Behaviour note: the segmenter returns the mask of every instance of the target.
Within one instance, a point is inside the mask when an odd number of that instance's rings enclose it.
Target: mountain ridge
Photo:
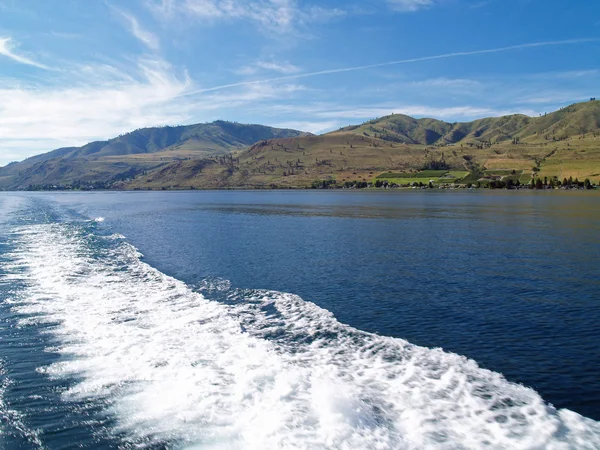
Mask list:
[[[416,173],[425,170],[445,169],[448,173],[439,183],[484,180],[509,177],[520,183],[530,183],[538,178],[591,180],[600,184],[600,101],[591,101],[572,105],[538,117],[531,117],[519,114],[452,123],[430,118],[416,119],[406,115],[394,114],[316,136],[306,136],[260,141],[247,149],[236,153],[235,158],[177,162],[120,186],[124,189],[298,188],[322,185],[375,184],[377,179],[387,173],[396,173],[394,184],[410,184]]]
[[[266,187],[304,187],[319,179],[346,181],[354,176],[371,180],[376,172],[395,171],[413,171],[434,165],[469,172],[488,169],[530,171],[532,177],[546,174],[555,177],[562,174],[580,175],[600,179],[600,100],[569,105],[554,112],[536,117],[519,114],[478,119],[470,122],[447,122],[432,118],[415,118],[401,114],[394,114],[338,129],[318,136],[293,130],[221,121],[186,126],[143,128],[107,141],[93,142],[81,147],[67,147],[0,168],[0,187],[22,189],[30,185],[67,184],[77,180],[85,183],[104,182],[102,186],[126,189]]]
[[[447,122],[432,118],[421,118],[417,119],[403,114],[393,114],[368,121],[362,124],[345,127],[326,134],[345,133],[374,133],[384,140],[390,140],[401,143],[434,145],[439,144],[452,144],[467,140],[472,141],[489,141],[496,143],[517,137],[525,138],[540,134],[549,134],[560,137],[566,137],[600,130],[600,101],[592,100],[588,102],[576,103],[560,109],[554,112],[537,117],[533,117],[522,114],[516,114],[478,119],[468,122]]]
[[[92,183],[97,182],[110,182],[163,165],[168,161],[204,157],[211,155],[227,154],[234,150],[241,149],[262,139],[305,135],[299,130],[283,129],[253,124],[241,124],[219,120],[208,123],[188,125],[141,128],[105,141],[94,141],[80,147],[64,147],[19,161],[0,168],[0,187],[17,188],[25,188],[31,184],[62,184],[80,181]],[[82,162],[87,162],[90,166],[90,171],[86,170]]]

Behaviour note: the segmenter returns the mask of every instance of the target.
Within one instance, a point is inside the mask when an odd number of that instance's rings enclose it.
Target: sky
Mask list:
[[[516,113],[536,115],[600,95],[600,1],[594,0],[173,0],[0,0],[0,166],[60,147],[82,145],[90,141],[108,139],[141,127],[187,124],[225,120],[298,129],[318,134],[393,113],[437,118],[452,122]]]

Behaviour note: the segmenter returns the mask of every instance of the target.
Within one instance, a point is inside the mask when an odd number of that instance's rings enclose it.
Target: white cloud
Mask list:
[[[471,10],[472,9],[479,9],[484,7],[492,3],[492,0],[483,0],[470,5]]]
[[[244,66],[234,72],[240,75],[253,75],[260,72],[265,71],[271,71],[283,74],[291,74],[300,72],[300,68],[288,62],[284,61],[279,62],[271,61],[258,61],[250,65]]]
[[[569,91],[554,89],[545,89],[543,90],[534,90],[535,94],[526,96],[519,98],[519,102],[523,104],[538,105],[557,105],[578,102],[589,100],[590,96],[581,91]]]
[[[56,31],[53,30],[49,32],[49,35],[59,38],[66,39],[79,40],[84,39],[84,35],[83,35],[79,33],[72,33],[68,32]]]
[[[145,126],[179,123],[188,119],[191,104],[176,101],[192,84],[186,76],[175,76],[169,65],[159,60],[140,60],[135,75],[120,74],[117,69],[98,68],[98,72],[106,75],[103,79],[99,74],[87,84],[78,83],[76,78],[72,79],[72,85],[59,88],[42,85],[20,85],[0,88],[0,146],[3,150],[0,163],[5,163],[15,158],[15,154],[26,156],[55,148],[59,145],[80,145],[95,139],[110,137]],[[77,77],[85,78],[85,73],[94,71],[95,67],[83,66]]]
[[[435,78],[417,81],[411,83],[411,86],[418,87],[431,87],[435,88],[456,89],[471,89],[481,87],[482,83],[476,80],[466,79],[451,79],[443,77]]]
[[[323,22],[347,14],[344,10],[337,8],[329,9],[314,5],[301,7],[296,0],[147,0],[150,8],[157,17],[171,19],[177,16],[193,17],[199,20],[207,22],[222,21],[244,21],[256,25],[261,32],[281,34],[296,32],[298,28],[314,22]]]
[[[48,70],[49,67],[24,56],[16,54],[12,49],[11,43],[12,39],[10,38],[0,38],[0,54],[22,64],[29,65],[40,68]]]
[[[273,125],[280,128],[286,128],[298,130],[315,134],[319,134],[335,130],[340,128],[343,124],[340,120],[324,121],[301,121],[294,121],[280,122]]]
[[[280,105],[273,107],[273,114],[280,116],[286,114],[300,114],[305,117],[309,117],[311,122],[323,121],[342,122],[346,125],[351,122],[356,123],[362,121],[393,114],[403,114],[415,117],[428,117],[453,121],[458,120],[471,120],[486,117],[494,117],[519,113],[534,116],[538,114],[536,110],[520,107],[496,109],[469,105],[449,107],[435,107],[423,105],[406,105],[390,103],[385,103],[368,107],[354,107],[347,105],[342,105],[323,103],[318,103],[301,106],[295,105]]]
[[[135,37],[146,46],[150,49],[155,51],[160,48],[160,44],[159,40],[157,36],[151,32],[143,28],[136,17],[117,8],[113,7],[114,11],[118,13],[126,22],[129,30],[134,37]]]
[[[434,4],[434,0],[387,0],[389,4],[394,10],[406,12],[413,12],[423,8],[429,7]]]
[[[165,125],[172,125],[210,121],[220,118],[233,120],[246,113],[241,111],[258,111],[270,103],[290,99],[307,89],[299,84],[266,84],[245,86],[222,93],[193,94],[194,82],[184,73],[179,73],[164,61],[154,58],[145,58],[138,61],[135,67],[124,70],[107,64],[100,65],[92,64],[66,67],[60,87],[43,84],[28,84],[20,80],[2,79],[0,86],[0,165],[65,146],[79,146],[91,141],[111,138],[138,128]]]
[[[521,109],[517,108],[513,110],[505,109],[497,109],[472,106],[440,107],[434,107],[422,105],[398,105],[393,107],[387,106],[383,106],[368,108],[362,108],[347,110],[340,110],[326,111],[318,113],[319,117],[328,118],[338,117],[341,118],[371,118],[380,117],[393,114],[403,114],[415,117],[427,117],[453,120],[458,119],[465,120],[476,119],[484,117],[494,117],[519,113],[535,116],[536,112],[529,109]]]
[[[556,72],[534,73],[527,75],[527,79],[528,78],[538,81],[559,79],[560,80],[569,80],[583,78],[598,78],[600,75],[600,70],[596,69],[589,69],[587,70],[580,70],[560,71]]]
[[[285,32],[292,29],[297,12],[296,6],[292,0],[181,0],[177,2],[163,2],[159,5],[162,9],[166,8],[171,12],[178,11],[196,17],[197,19],[210,21],[219,20],[244,20],[252,22],[270,31]]]

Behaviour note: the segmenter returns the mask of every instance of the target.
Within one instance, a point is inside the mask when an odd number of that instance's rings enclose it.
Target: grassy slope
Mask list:
[[[346,181],[371,181],[378,175],[387,171],[404,172],[418,171],[430,161],[444,159],[456,172],[469,171],[478,168],[500,176],[507,174],[526,183],[539,171],[538,176],[590,179],[600,184],[600,101],[573,105],[546,116],[535,118],[520,115],[483,119],[468,123],[451,124],[431,119],[415,119],[401,115],[389,116],[357,126],[347,127],[322,136],[308,136],[259,142],[247,150],[239,152],[234,163],[213,158],[205,160],[199,170],[196,161],[176,163],[166,170],[137,178],[127,186],[132,188],[193,187],[203,188],[218,187],[307,187],[315,180],[334,179],[340,184]],[[517,144],[513,143],[514,137],[519,139]]]

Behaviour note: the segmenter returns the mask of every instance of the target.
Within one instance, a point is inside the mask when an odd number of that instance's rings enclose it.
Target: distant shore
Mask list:
[[[428,191],[464,191],[469,190],[473,191],[477,190],[494,191],[600,191],[600,186],[591,185],[587,187],[547,187],[539,188],[527,186],[510,187],[466,186],[396,186],[378,187],[372,186],[358,187],[331,186],[318,188],[312,187],[274,186],[240,186],[218,187],[208,187],[204,188],[177,186],[144,189],[138,188],[129,189],[125,188],[89,188],[91,189],[62,187],[37,188],[16,190],[0,190],[0,192],[164,192],[207,191],[251,191],[255,190],[268,191],[286,190],[303,191],[409,191],[417,190]]]

